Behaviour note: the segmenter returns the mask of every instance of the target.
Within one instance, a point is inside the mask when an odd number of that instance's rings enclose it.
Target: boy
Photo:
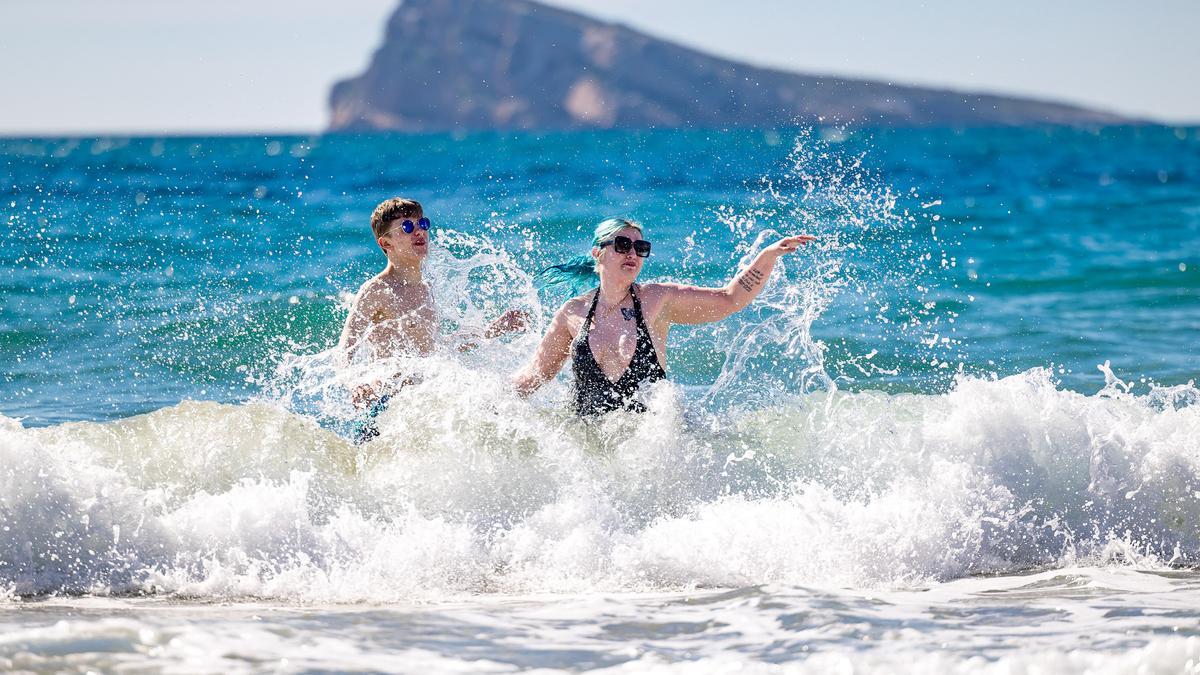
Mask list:
[[[385,269],[364,283],[354,299],[339,342],[339,353],[344,365],[363,348],[372,360],[404,355],[426,356],[432,353],[439,335],[439,324],[430,287],[423,279],[421,266],[428,253],[431,222],[424,216],[421,204],[415,200],[397,197],[381,202],[373,212],[370,223],[374,237],[387,258]],[[372,417],[386,405],[385,387],[378,382],[357,386],[352,397],[356,407],[370,407]],[[522,310],[509,310],[485,331],[484,338],[525,330],[527,316]]]

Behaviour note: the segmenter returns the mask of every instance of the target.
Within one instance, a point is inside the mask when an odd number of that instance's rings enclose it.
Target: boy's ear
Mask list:
[[[385,245],[387,241],[385,237],[377,237],[377,243],[383,251],[387,252],[389,246]]]

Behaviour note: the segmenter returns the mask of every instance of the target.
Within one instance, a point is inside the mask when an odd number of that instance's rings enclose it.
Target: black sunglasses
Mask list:
[[[651,249],[651,241],[638,239],[640,240],[635,241],[628,237],[624,236],[616,236],[612,239],[604,241],[597,244],[597,248],[603,248],[609,245],[613,245],[615,252],[619,254],[626,254],[632,249],[638,257],[646,258],[650,255]]]
[[[421,230],[428,231],[432,225],[428,218],[422,217],[415,224],[412,220],[406,219],[401,223],[401,227],[406,234],[411,234],[419,227]]]

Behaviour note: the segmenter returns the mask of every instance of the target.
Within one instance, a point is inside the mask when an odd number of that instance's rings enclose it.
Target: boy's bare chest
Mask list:
[[[390,293],[386,300],[372,317],[373,322],[411,338],[431,338],[437,334],[438,319],[433,303],[432,294],[426,289],[416,289],[407,288]]]
[[[432,293],[425,287],[400,286],[388,288],[374,318],[377,321],[391,321],[409,318],[433,318],[435,314]]]

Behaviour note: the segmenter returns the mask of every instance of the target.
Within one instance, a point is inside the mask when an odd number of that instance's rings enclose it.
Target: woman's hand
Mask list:
[[[785,254],[792,253],[808,243],[815,241],[817,237],[803,234],[785,237],[767,247],[763,251],[777,257]]]

